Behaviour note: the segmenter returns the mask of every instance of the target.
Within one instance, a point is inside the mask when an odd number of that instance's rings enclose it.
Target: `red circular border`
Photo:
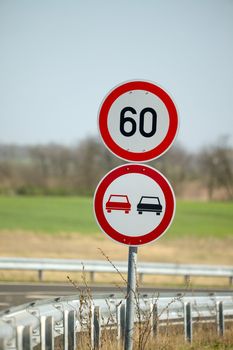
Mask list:
[[[109,93],[103,102],[100,108],[98,121],[99,123],[99,128],[101,136],[106,146],[117,156],[123,159],[134,162],[148,161],[156,158],[163,154],[171,145],[176,135],[178,127],[178,116],[176,108],[172,100],[168,94],[161,88],[153,83],[142,81],[130,81],[132,82],[127,82],[118,86]],[[145,152],[131,152],[126,150],[121,147],[114,141],[109,132],[108,127],[108,117],[109,111],[112,105],[118,97],[127,92],[134,90],[144,90],[152,93],[161,99],[165,105],[167,109],[169,116],[169,122],[170,120],[168,131],[165,137],[162,142],[153,149]]]
[[[136,164],[128,164],[116,168],[109,172],[100,182],[97,187],[94,197],[94,209],[97,221],[103,231],[114,240],[123,244],[133,246],[138,246],[146,244],[153,241],[157,239],[166,231],[170,224],[172,220],[174,215],[175,205],[175,198],[172,189],[170,185],[164,176],[154,169],[150,167],[144,165]],[[161,188],[164,194],[166,203],[166,207],[164,215],[162,220],[158,226],[153,230],[145,235],[134,237],[130,237],[119,232],[114,229],[107,221],[103,211],[103,201],[104,195],[107,189],[112,182],[116,179],[121,176],[130,173],[139,173],[148,176],[156,182]]]

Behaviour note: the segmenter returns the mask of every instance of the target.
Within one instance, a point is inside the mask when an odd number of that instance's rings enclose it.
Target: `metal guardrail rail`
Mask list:
[[[92,349],[100,349],[101,333],[105,327],[110,331],[114,330],[117,342],[121,345],[124,339],[125,319],[125,296],[111,294],[107,295],[97,296],[93,299],[87,295],[84,303],[83,298],[75,296],[58,298],[51,300],[34,302],[0,312],[0,350],[31,350],[39,343],[42,350],[55,349],[54,342],[59,335],[63,350],[76,350],[79,343],[82,332],[85,332],[89,338]],[[233,324],[233,294],[229,293],[216,294],[209,296],[203,293],[203,296],[185,295],[177,294],[173,296],[163,295],[158,296],[152,295],[137,295],[135,322],[146,323],[149,328],[148,336],[153,337],[157,335],[161,327],[180,324],[184,326],[184,336],[187,341],[192,342],[192,328],[195,323],[200,322],[210,322],[216,324],[216,331],[223,336],[226,322]]]
[[[91,281],[94,282],[95,273],[105,272],[106,273],[127,273],[128,269],[127,262],[117,261],[113,261],[111,265],[108,261],[98,260],[93,260],[89,261],[87,260],[65,259],[53,259],[43,258],[39,259],[31,258],[20,258],[11,257],[7,258],[0,258],[0,270],[33,270],[38,272],[39,281],[42,281],[44,271],[64,271],[81,272],[85,268],[85,272],[89,272],[91,277]],[[224,277],[229,279],[229,283],[233,284],[233,266],[221,266],[189,264],[159,263],[138,263],[137,270],[140,282],[142,282],[143,275],[169,275],[184,276],[186,280],[193,276],[218,277]]]

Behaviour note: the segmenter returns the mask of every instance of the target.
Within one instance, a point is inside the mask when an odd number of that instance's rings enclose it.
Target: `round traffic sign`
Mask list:
[[[140,246],[151,242],[157,239],[167,230],[171,223],[174,216],[175,208],[175,198],[171,186],[165,177],[159,172],[151,167],[140,164],[127,164],[116,168],[109,172],[100,182],[97,187],[94,197],[94,210],[97,221],[102,231],[106,233],[112,239],[123,244],[133,246]]]
[[[111,152],[120,158],[133,162],[145,162],[157,158],[167,151],[173,142],[177,132],[178,126],[178,116],[176,108],[170,96],[159,86],[147,81],[130,81],[121,84],[110,91],[101,104],[98,117],[99,131],[104,142]]]

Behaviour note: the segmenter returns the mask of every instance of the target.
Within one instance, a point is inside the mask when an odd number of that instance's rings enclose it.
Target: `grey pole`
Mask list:
[[[127,290],[126,311],[126,315],[125,336],[125,350],[132,350],[133,346],[133,337],[134,325],[135,303],[136,284],[137,264],[137,252],[138,248],[130,246],[129,248],[128,263],[128,281]]]

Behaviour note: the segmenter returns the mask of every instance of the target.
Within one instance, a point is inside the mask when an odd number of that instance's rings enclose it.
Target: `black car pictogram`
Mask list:
[[[162,206],[160,202],[159,197],[146,196],[142,196],[139,203],[138,202],[137,208],[138,214],[142,214],[144,212],[155,212],[157,216],[158,214],[159,216],[162,211]]]

